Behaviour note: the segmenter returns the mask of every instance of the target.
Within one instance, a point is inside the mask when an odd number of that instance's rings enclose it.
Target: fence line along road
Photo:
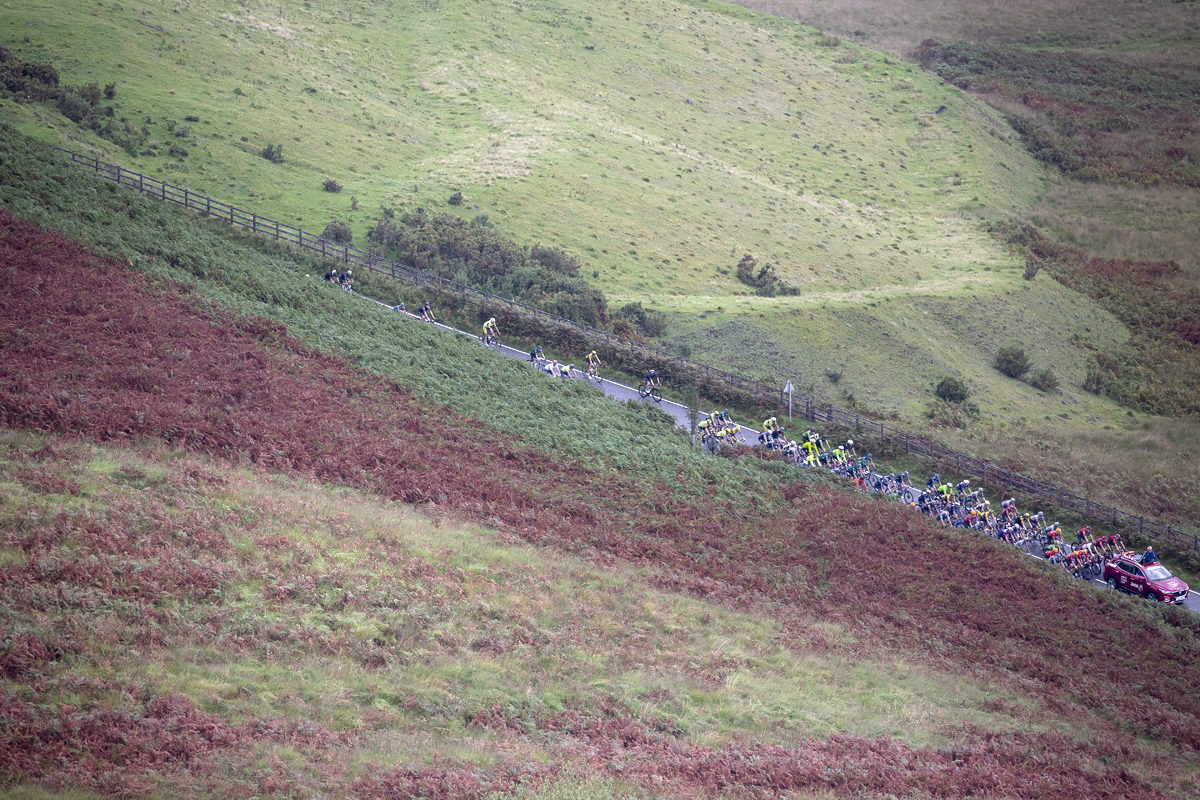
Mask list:
[[[333,260],[420,286],[430,286],[460,294],[466,299],[503,304],[528,315],[575,327],[594,339],[623,344],[690,365],[748,393],[756,394],[769,403],[781,408],[785,395],[782,389],[679,356],[657,348],[438,276],[303,230],[165,182],[70,150],[54,147],[73,161],[124,187],[297,246]],[[803,404],[805,420],[839,425],[886,440],[903,443],[906,454],[913,454],[1004,488],[1044,498],[1060,508],[1069,509],[1114,526],[1157,536],[1176,544],[1200,551],[1200,537],[1151,520],[1077,495],[939,445],[933,441],[828,405],[819,407],[814,398],[802,396],[794,399]]]

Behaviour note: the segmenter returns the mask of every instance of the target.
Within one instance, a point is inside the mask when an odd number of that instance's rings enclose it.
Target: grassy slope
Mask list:
[[[542,639],[542,625],[566,625],[570,614],[555,615],[565,598],[532,582],[501,588],[514,557],[489,555],[487,546],[458,560],[439,549],[433,570],[426,570],[398,540],[366,537],[369,531],[404,522],[373,502],[353,497],[331,502],[342,507],[322,517],[331,506],[314,499],[308,509],[288,510],[308,491],[306,483],[256,490],[235,475],[235,498],[219,495],[208,509],[204,486],[220,485],[200,470],[157,483],[156,468],[139,463],[115,470],[95,462],[123,461],[129,456],[83,453],[88,469],[59,463],[55,453],[24,447],[12,482],[49,500],[31,499],[33,506],[72,510],[75,496],[86,506],[90,483],[101,479],[90,473],[110,474],[149,493],[147,505],[116,503],[77,526],[72,513],[50,517],[15,513],[5,563],[23,579],[9,582],[21,595],[5,605],[50,642],[77,653],[62,664],[44,662],[37,669],[113,668],[112,654],[131,644],[147,658],[145,672],[157,691],[178,688],[209,707],[222,725],[233,726],[264,711],[263,700],[283,721],[281,729],[268,723],[265,731],[281,731],[278,750],[257,751],[272,738],[248,732],[244,757],[215,762],[219,778],[265,780],[276,774],[306,785],[324,780],[320,730],[288,727],[330,704],[327,720],[336,730],[350,719],[349,701],[335,702],[299,684],[310,675],[315,682],[329,666],[310,654],[327,650],[371,666],[369,679],[347,673],[357,715],[365,703],[393,708],[407,701],[387,693],[386,671],[429,658],[427,706],[404,710],[420,717],[411,736],[383,737],[377,751],[367,747],[364,756],[402,764],[380,780],[400,780],[408,760],[433,755],[459,755],[488,764],[494,756],[453,733],[476,722],[497,737],[503,750],[526,765],[536,762],[548,743],[564,746],[567,761],[580,752],[603,770],[629,769],[644,787],[669,762],[680,776],[712,775],[728,768],[729,749],[716,748],[740,726],[761,741],[773,738],[758,727],[800,705],[813,719],[784,720],[782,737],[790,739],[787,753],[757,750],[770,763],[786,762],[788,769],[767,775],[732,773],[749,784],[787,789],[825,784],[797,765],[829,762],[826,747],[840,749],[837,763],[865,790],[910,794],[927,781],[962,782],[997,795],[1014,781],[1043,780],[1045,757],[1055,758],[1054,786],[1037,784],[1051,794],[1098,796],[1102,793],[1177,794],[1194,789],[1182,761],[1173,759],[1175,743],[1200,742],[1194,699],[1186,690],[1196,646],[1189,615],[1166,615],[1163,610],[1089,590],[1078,583],[1049,579],[1025,559],[972,537],[935,528],[887,504],[784,482],[768,465],[711,460],[696,464],[676,440],[618,406],[571,395],[542,383],[522,382],[519,365],[504,374],[508,404],[494,391],[501,362],[481,349],[430,337],[427,326],[393,324],[394,317],[363,309],[365,305],[313,286],[280,261],[234,247],[209,233],[182,223],[152,201],[107,189],[87,176],[55,164],[37,165],[16,148],[3,153],[15,176],[40,171],[40,192],[18,192],[13,182],[4,185],[4,204],[70,229],[107,250],[129,254],[154,276],[186,276],[193,282],[187,291],[165,283],[166,299],[155,299],[155,314],[145,315],[151,298],[140,299],[138,285],[108,296],[99,290],[110,277],[81,269],[75,282],[57,274],[78,258],[24,233],[5,240],[25,255],[7,260],[6,301],[11,316],[37,302],[36,318],[5,332],[9,358],[37,377],[36,386],[21,389],[7,376],[5,388],[19,403],[8,408],[52,409],[64,399],[63,420],[119,438],[153,434],[159,414],[179,414],[170,405],[207,388],[211,370],[237,378],[239,392],[200,407],[213,412],[226,403],[242,430],[211,414],[192,420],[202,444],[219,435],[232,444],[214,450],[236,460],[246,441],[273,441],[286,428],[281,457],[304,470],[301,457],[350,449],[353,442],[381,434],[424,459],[435,457],[419,479],[433,486],[460,479],[449,502],[462,514],[482,520],[499,513],[507,530],[558,547],[586,552],[607,571],[628,557],[658,590],[689,592],[685,602],[645,595],[638,598],[663,604],[634,615],[619,605],[598,618],[621,623],[621,641],[633,649],[627,661],[601,661],[589,675],[614,675],[611,686],[591,689],[637,699],[638,724],[666,726],[667,735],[635,733],[647,748],[621,764],[606,749],[614,734],[600,731],[598,751],[588,750],[590,717],[581,719],[551,684],[531,683],[519,669],[497,677],[493,661],[478,672],[440,658],[481,640],[477,652],[514,647],[541,671],[578,673],[595,661],[568,646],[575,643],[589,654],[599,631],[562,631],[564,653]],[[926,707],[931,719],[940,719],[938,694],[946,691],[971,707],[980,675],[1000,685],[1000,693],[1035,693],[1045,701],[1030,709],[982,702],[982,724],[993,727],[995,713],[1016,717],[1031,738],[992,737],[975,728],[945,730],[933,723],[929,743],[941,736],[964,736],[977,750],[960,766],[951,754],[923,751],[913,755],[889,743],[855,741],[813,745],[797,740],[793,724],[828,732],[838,726],[819,727],[824,714],[837,718],[837,708],[790,694],[788,704],[755,706],[752,701],[779,689],[779,674],[790,680],[804,673],[804,658],[767,663],[766,675],[744,674],[702,635],[689,640],[692,609],[700,596],[719,601],[727,607],[767,614],[759,632],[783,631],[779,643],[791,651],[849,653],[869,664],[891,665],[900,653],[917,653],[950,677],[934,678],[934,686],[914,692],[885,683],[882,696],[866,690],[878,678],[867,674],[866,685],[858,684],[859,708],[896,726],[913,722],[911,710],[889,714],[877,706]],[[537,504],[485,509],[477,494],[493,487],[461,480],[466,470],[491,465],[489,480],[512,480],[523,462],[489,450],[460,467],[449,463],[459,455],[448,446],[430,448],[428,440],[447,424],[453,432],[468,425],[388,387],[365,392],[357,378],[348,387],[336,357],[323,360],[295,345],[273,352],[281,340],[265,325],[244,321],[231,327],[225,314],[212,314],[214,325],[168,326],[172,315],[193,308],[204,313],[206,297],[288,321],[293,332],[385,370],[462,409],[490,417],[498,427],[525,432],[532,470],[514,489],[534,493],[544,480],[551,486]],[[116,593],[122,616],[102,615],[98,620],[69,607],[70,627],[35,612],[44,581],[72,589],[75,583]],[[94,682],[66,681],[67,700],[89,707],[130,709],[118,673],[106,672]],[[147,329],[157,342],[185,334],[226,337],[220,348],[196,346],[207,356],[208,370],[177,369],[178,350],[143,347]],[[1146,716],[1133,721],[1111,717],[1112,701],[1134,674],[1144,681]],[[110,314],[113,324],[89,326],[66,347],[81,302],[57,302],[83,287],[86,278],[89,297],[109,297],[100,309],[84,303],[86,314]],[[648,621],[675,637],[669,645],[656,638],[655,661],[640,661],[640,641],[629,635],[628,619]],[[464,600],[476,591],[521,599],[521,613],[512,619]],[[672,694],[691,681],[720,680],[730,702],[701,693],[676,706]],[[350,451],[328,471],[323,454],[317,474],[357,483],[366,481]],[[257,664],[244,664],[241,653],[258,661],[289,663],[299,652],[315,659],[300,678]],[[267,366],[277,371],[266,383],[292,401],[285,413],[271,413],[279,405],[260,402],[259,372]],[[575,441],[561,429],[560,423],[576,424],[593,415],[600,431],[615,426],[613,435]],[[563,590],[592,600],[612,587],[589,572]],[[74,389],[81,381],[95,409],[78,419],[62,382]],[[309,421],[313,408],[342,411],[346,428],[314,426]],[[542,704],[561,705],[574,733],[566,739],[547,724],[560,724],[560,714],[536,715]],[[407,459],[388,457],[382,487],[412,471]],[[695,741],[675,734],[661,712],[690,722],[702,735]],[[78,198],[103,201],[108,213],[91,221],[78,214]],[[53,348],[27,333],[44,315],[59,320],[44,338],[56,342]],[[1091,678],[1072,699],[1062,697],[1061,687],[1086,669]],[[146,419],[110,414],[111,408],[148,403]],[[493,448],[503,435],[474,427],[475,446]],[[59,544],[95,552],[96,559],[59,558]],[[728,500],[687,498],[696,487],[724,492]],[[406,593],[397,599],[388,582],[402,565]],[[924,678],[901,663],[894,676],[899,683]],[[594,519],[619,519],[619,526],[585,521],[583,503],[592,503]],[[606,725],[632,709],[619,705],[602,713]],[[490,709],[484,701],[511,699],[523,690],[527,699]],[[708,661],[677,660],[709,645]],[[394,718],[367,716],[364,727],[390,725]],[[587,686],[572,685],[581,703],[595,699]],[[101,532],[134,531],[141,539],[125,541]],[[630,450],[650,444],[657,458],[645,459]],[[1146,651],[1162,669],[1141,673]],[[444,743],[430,732],[450,724],[451,738]],[[929,563],[939,563],[939,582],[927,581]],[[764,661],[779,651],[757,639]],[[52,276],[37,293],[24,282]],[[382,552],[388,554],[390,571],[374,567]],[[195,613],[210,626],[202,630],[188,624]],[[228,569],[214,567],[212,558],[235,559]],[[1116,772],[1115,763],[1138,771],[1144,778]],[[540,447],[553,450],[557,460],[536,458]],[[149,602],[152,590],[161,592],[152,610],[137,604]],[[163,651],[163,647],[184,647],[182,659]],[[176,583],[187,602],[172,605]],[[1087,758],[1079,756],[1079,738],[1088,739]],[[348,509],[358,504],[370,507],[361,518]],[[148,570],[143,557],[172,570]],[[324,393],[342,391],[344,397],[331,404]],[[457,609],[469,617],[460,628],[454,620]],[[1064,719],[1070,728],[1065,737],[1054,731]],[[105,580],[111,569],[130,580]],[[733,655],[743,639],[733,638],[727,651]],[[468,690],[479,705],[458,700]],[[128,391],[129,382],[141,380],[140,391]],[[863,783],[863,770],[870,764],[872,779]],[[1149,736],[1150,745],[1137,744],[1137,735]],[[1073,608],[1070,618],[1051,609]],[[175,269],[165,267],[168,257],[180,263]],[[543,430],[529,422],[539,413]],[[362,546],[355,544],[362,518]],[[215,525],[207,524],[209,511],[216,513]],[[27,561],[16,550],[37,555]],[[416,420],[418,429],[398,425]],[[388,658],[414,659],[403,665]],[[753,684],[765,680],[761,695]],[[651,688],[667,689],[651,698]]]
[[[1004,340],[951,324],[928,336],[929,299],[1006,298],[1020,286],[1020,268],[979,228],[979,217],[1025,210],[1041,189],[1039,172],[992,111],[913,68],[851,46],[822,47],[814,30],[720,4],[657,2],[597,7],[571,4],[331,6],[284,10],[265,4],[95,7],[25,4],[2,22],[16,51],[54,59],[68,81],[118,80],[117,111],[172,142],[162,123],[196,113],[188,160],[128,157],[92,136],[28,121],[25,130],[98,150],[107,157],[319,230],[331,217],[349,218],[360,239],[378,205],[441,207],[451,191],[464,191],[467,213],[487,213],[522,240],[551,242],[578,253],[616,303],[635,300],[675,313],[668,341],[691,344],[696,355],[762,378],[797,380],[829,395],[819,376],[844,362],[845,387],[876,412],[916,415],[934,378],[950,373],[972,380],[1004,416],[1056,421],[1061,405],[994,376],[987,364]],[[1030,288],[1040,302],[1023,304],[1039,329],[1087,333],[1040,300],[1079,306],[1098,341],[1122,340],[1122,328],[1088,304],[1040,282]],[[728,272],[746,251],[777,268],[803,295],[782,300],[752,297]],[[887,300],[889,335],[847,336],[825,309],[867,311],[868,304]],[[1060,346],[1044,358],[1072,383],[1082,377],[1084,357]],[[288,162],[277,167],[258,157],[263,145],[282,140]],[[1085,418],[1111,414],[1105,403],[1070,397]],[[320,191],[325,174],[347,185],[338,196]],[[795,324],[811,312],[816,328]],[[363,209],[349,211],[351,194]]]
[[[120,553],[101,557],[105,562],[151,568],[170,559],[171,545],[154,541],[138,519],[168,520],[186,533],[208,528],[214,538],[183,547],[219,579],[213,595],[155,598],[149,621],[139,621],[134,597],[120,603],[115,621],[82,609],[39,615],[26,611],[21,594],[10,594],[4,627],[24,634],[74,626],[90,643],[55,672],[57,689],[41,695],[42,702],[138,709],[117,687],[140,685],[160,694],[181,693],[204,712],[217,714],[231,726],[305,723],[349,734],[335,750],[345,774],[324,776],[326,790],[365,774],[365,764],[419,761],[439,753],[491,764],[511,755],[502,738],[470,719],[492,708],[515,709],[528,718],[569,709],[614,705],[641,719],[668,720],[685,740],[718,747],[735,738],[783,743],[838,734],[881,736],[919,747],[954,743],[963,724],[991,730],[1046,731],[1065,725],[1014,688],[983,677],[937,669],[913,656],[858,653],[852,633],[830,627],[830,647],[800,652],[783,644],[780,623],[655,587],[642,569],[599,565],[499,537],[492,531],[431,518],[373,497],[293,479],[271,478],[163,448],[125,450],[7,432],[0,436],[0,483],[7,498],[3,527],[12,533],[20,516],[89,515],[93,526],[119,525],[147,548],[143,558]],[[285,779],[316,785],[319,760],[271,741],[259,741],[219,766],[220,779],[233,782],[278,759]],[[20,568],[31,555],[12,538],[0,551],[0,565]],[[561,756],[552,740],[528,741],[526,759],[546,760]],[[4,690],[25,694],[24,676],[9,674]],[[158,791],[171,797],[172,774]],[[67,555],[64,550],[38,554],[42,559]],[[400,648],[379,646],[399,635]]]

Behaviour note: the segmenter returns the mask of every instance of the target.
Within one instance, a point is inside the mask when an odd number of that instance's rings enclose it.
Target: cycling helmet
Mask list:
[[[352,275],[352,270],[347,270],[346,274],[348,275]]]
[[[853,446],[854,443],[852,439],[848,440],[847,441],[847,446]]]
[[[496,321],[494,317],[493,317],[488,320],[488,324],[494,324]]]

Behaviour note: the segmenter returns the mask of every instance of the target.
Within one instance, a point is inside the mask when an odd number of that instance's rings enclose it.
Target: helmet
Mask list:
[[[846,441],[847,446],[853,446],[854,443],[852,439],[850,439]]]
[[[352,270],[347,270],[346,274],[351,275],[352,275]]]

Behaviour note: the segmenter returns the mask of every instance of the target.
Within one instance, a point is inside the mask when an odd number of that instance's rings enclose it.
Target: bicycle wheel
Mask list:
[[[657,403],[661,403],[662,399],[661,391],[656,387],[651,388],[649,393],[652,399]]]
[[[645,399],[649,393],[647,389],[645,384],[641,384],[638,388],[639,395],[641,399]]]

